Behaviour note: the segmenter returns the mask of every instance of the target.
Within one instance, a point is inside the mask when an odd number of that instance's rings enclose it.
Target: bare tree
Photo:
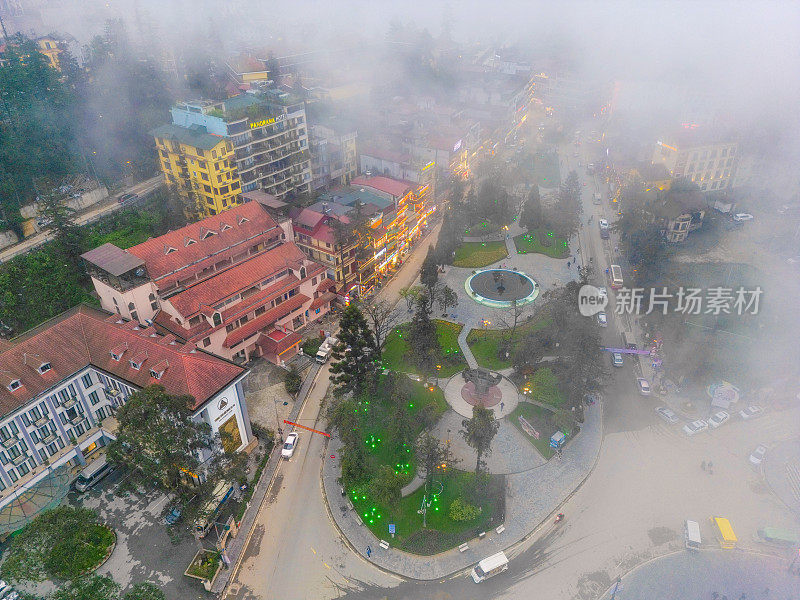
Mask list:
[[[366,302],[362,303],[361,309],[374,336],[376,345],[379,351],[392,328],[397,324],[399,317],[393,306],[384,300],[372,303]]]

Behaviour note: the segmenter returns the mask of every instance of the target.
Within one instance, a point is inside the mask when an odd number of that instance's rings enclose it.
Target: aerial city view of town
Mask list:
[[[0,0],[0,600],[519,600],[800,600],[800,155],[800,4],[751,0],[452,1],[300,0]]]

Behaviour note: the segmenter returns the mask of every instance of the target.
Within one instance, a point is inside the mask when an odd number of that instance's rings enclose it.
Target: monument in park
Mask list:
[[[503,380],[501,375],[482,368],[476,368],[474,369],[466,369],[462,373],[465,383],[461,390],[461,396],[467,403],[473,406],[481,406],[488,408],[497,405],[502,399],[502,393],[497,385]]]

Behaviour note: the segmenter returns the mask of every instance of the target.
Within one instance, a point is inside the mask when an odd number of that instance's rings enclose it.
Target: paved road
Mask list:
[[[601,597],[616,578],[646,560],[681,548],[681,527],[687,517],[699,521],[708,548],[715,546],[708,516],[721,514],[731,519],[742,547],[765,551],[753,538],[757,528],[767,524],[796,530],[798,522],[768,490],[760,475],[749,467],[748,456],[755,439],[781,440],[795,437],[800,410],[769,414],[754,422],[734,421],[714,431],[690,438],[681,433],[679,425],[670,426],[658,420],[654,412],[656,398],[643,398],[634,392],[635,365],[628,364],[614,372],[613,382],[607,387],[603,404],[605,437],[597,465],[591,477],[564,506],[565,522],[558,526],[548,523],[511,553],[511,569],[477,587],[465,573],[443,582],[424,584],[405,582],[390,591],[371,586],[345,596],[349,598],[435,599],[464,598],[541,598],[591,600]],[[595,256],[594,262],[610,258],[610,249],[594,226],[581,233],[581,249],[586,258]],[[752,572],[751,585],[768,587],[770,571],[759,570]],[[684,577],[683,571],[667,571],[660,577],[665,586]],[[612,316],[605,336],[606,342],[619,337],[617,320]],[[713,476],[700,468],[701,460],[712,460],[715,466]],[[620,595],[616,598],[681,597],[673,595]],[[737,565],[723,564],[714,568],[734,573]]]
[[[119,209],[123,206],[115,198],[124,193],[135,193],[141,196],[151,193],[163,184],[163,175],[157,176],[115,193],[102,202],[75,216],[76,223],[82,225],[96,221],[104,215]],[[0,263],[5,262],[16,256],[27,252],[41,245],[53,237],[49,231],[43,231],[27,238],[16,244],[0,251]]]
[[[292,459],[279,466],[242,557],[225,597],[232,600],[330,598],[370,585],[389,587],[399,584],[400,579],[379,570],[350,550],[329,518],[327,505],[322,495],[320,476],[322,461],[327,445],[323,436],[301,431],[300,445]],[[379,293],[378,298],[396,302],[399,298],[399,289],[413,284],[428,248],[438,238],[439,224],[429,234],[417,247],[398,273]],[[299,423],[315,429],[325,429],[320,416],[320,406],[329,386],[329,364],[320,371],[300,415]]]

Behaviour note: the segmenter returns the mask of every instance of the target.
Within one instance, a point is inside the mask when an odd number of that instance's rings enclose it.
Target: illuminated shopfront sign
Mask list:
[[[273,124],[280,121],[284,120],[285,116],[283,113],[278,116],[253,122],[252,121],[249,125],[251,129],[258,128]]]

